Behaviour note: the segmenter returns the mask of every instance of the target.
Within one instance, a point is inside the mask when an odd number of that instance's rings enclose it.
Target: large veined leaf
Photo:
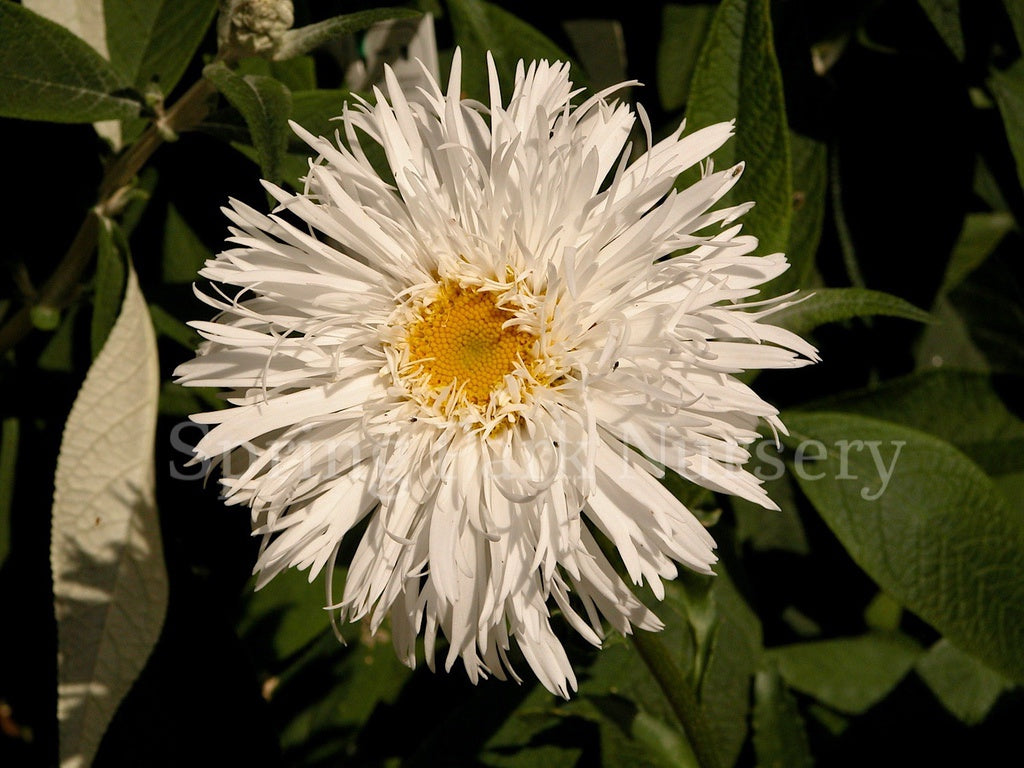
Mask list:
[[[756,207],[744,216],[745,230],[760,238],[762,253],[784,251],[787,247],[793,206],[789,138],[780,70],[775,56],[768,0],[724,0],[717,10],[692,79],[687,110],[687,124],[691,131],[721,121],[736,120],[736,136],[714,155],[716,168],[725,168],[741,161],[747,164],[744,177],[731,194],[731,200],[756,200]]]
[[[121,93],[130,84],[93,48],[66,28],[8,0],[1,0],[0,5],[0,87],[0,116],[69,123],[128,118],[139,114],[139,103]]]
[[[937,370],[904,377],[871,389],[848,393],[816,404],[814,410],[838,410],[893,422],[931,434],[954,445],[989,473],[997,474],[1024,469],[1024,423],[1013,414],[1002,401],[991,378],[984,373],[950,370]]]
[[[882,421],[847,414],[793,412],[783,418],[791,432],[787,445],[803,445],[805,457],[821,458],[794,469],[801,488],[852,557],[889,595],[933,625],[964,651],[968,651],[1014,680],[1024,681],[1024,581],[1020,577],[1024,562],[1024,522],[1018,509],[1010,509],[991,481],[976,465],[949,444],[924,433]]]
[[[154,445],[159,377],[155,340],[147,307],[134,274],[130,272],[122,311],[101,352],[90,369],[66,423],[56,470],[52,525],[51,560],[58,634],[58,711],[61,765],[69,767],[89,765],[114,712],[145,664],[159,636],[167,606],[167,584],[155,499]]]

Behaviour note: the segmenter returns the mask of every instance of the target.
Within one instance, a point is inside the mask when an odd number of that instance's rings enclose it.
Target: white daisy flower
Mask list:
[[[231,408],[193,417],[212,427],[195,449],[199,458],[220,460],[227,503],[248,504],[263,545],[255,567],[261,586],[288,567],[308,569],[310,582],[327,567],[327,603],[342,621],[366,620],[375,632],[387,616],[398,655],[412,667],[419,633],[432,666],[439,629],[448,642],[445,669],[461,659],[470,678],[515,675],[507,657],[513,641],[546,688],[566,697],[577,686],[572,666],[550,623],[552,609],[593,645],[602,643],[602,618],[620,633],[663,627],[621,579],[594,537],[602,534],[614,545],[633,584],[647,583],[659,600],[677,564],[710,574],[715,542],[695,517],[658,481],[667,466],[706,488],[774,506],[744,465],[760,419],[782,432],[778,412],[733,375],[748,369],[799,367],[816,358],[815,349],[793,334],[763,321],[781,303],[740,303],[788,267],[784,255],[753,256],[758,241],[733,223],[751,204],[711,210],[739,179],[742,165],[714,173],[708,156],[731,137],[732,123],[714,125],[684,136],[682,127],[631,162],[628,138],[638,115],[603,91],[576,105],[567,63],[520,63],[507,107],[489,58],[490,106],[460,99],[461,59],[456,51],[446,94],[427,74],[428,87],[411,102],[390,71],[374,102],[344,108],[334,141],[293,128],[315,151],[303,195],[266,185],[281,205],[271,217],[232,200],[230,248],[208,262],[200,275],[229,288],[201,298],[220,312],[214,321],[192,323],[206,339],[197,357],[177,370],[181,384],[232,388]],[[366,520],[339,598],[331,579],[342,538]],[[380,178],[361,147],[367,140],[382,146],[393,178]],[[685,190],[672,189],[678,174],[704,161],[703,178]]]

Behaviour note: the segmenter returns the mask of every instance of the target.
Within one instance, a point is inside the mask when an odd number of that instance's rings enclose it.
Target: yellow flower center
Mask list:
[[[409,362],[420,367],[427,376],[429,385],[439,390],[454,383],[453,392],[461,388],[466,401],[479,406],[486,405],[492,393],[517,366],[532,359],[531,349],[536,339],[532,334],[514,326],[504,326],[513,317],[513,313],[496,305],[496,295],[492,292],[468,290],[455,286],[447,285],[442,287],[438,297],[426,307],[421,316],[409,329],[408,340]]]

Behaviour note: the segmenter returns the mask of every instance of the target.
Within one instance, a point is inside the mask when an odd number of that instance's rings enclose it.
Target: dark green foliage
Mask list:
[[[214,0],[95,0],[105,13],[107,58],[63,27],[9,0],[0,0],[0,128],[4,134],[8,247],[1,252],[0,326],[34,298],[59,266],[84,216],[99,218],[97,245],[61,306],[36,306],[33,330],[0,360],[0,589],[9,618],[0,634],[0,765],[46,766],[58,763],[49,515],[60,436],[75,394],[120,314],[130,264],[138,275],[159,346],[161,378],[155,476],[171,596],[166,624],[149,663],[109,726],[94,765],[441,766],[533,767],[696,766],[702,747],[720,768],[1003,763],[1017,747],[1024,708],[1024,240],[1024,2],[745,0],[621,5],[588,32],[564,26],[597,15],[593,4],[455,0],[376,8],[369,2],[296,0],[297,30],[267,59],[217,60]],[[187,453],[200,434],[187,415],[223,406],[221,393],[173,385],[172,372],[201,342],[187,321],[209,315],[190,287],[204,261],[223,249],[227,224],[218,210],[231,196],[266,210],[260,177],[301,190],[308,152],[287,121],[332,138],[343,103],[355,99],[344,78],[370,22],[434,13],[444,88],[455,45],[461,46],[464,96],[488,102],[485,52],[491,51],[506,100],[519,58],[623,63],[617,51],[573,49],[622,31],[626,75],[646,85],[613,94],[645,105],[655,142],[687,118],[689,130],[735,118],[735,137],[713,157],[717,168],[747,164],[727,203],[757,202],[740,220],[763,254],[785,251],[793,265],[758,298],[800,291],[775,320],[815,342],[823,361],[804,370],[763,373],[753,386],[781,410],[789,433],[753,446],[753,464],[780,512],[698,488],[670,472],[663,484],[712,528],[722,557],[713,579],[682,572],[660,603],[644,588],[640,595],[667,627],[634,640],[611,635],[599,651],[560,627],[580,684],[571,701],[554,698],[533,681],[468,683],[462,673],[405,668],[395,658],[386,623],[375,638],[351,625],[341,646],[331,632],[322,583],[292,569],[254,593],[250,576],[256,550],[246,510],[223,506]],[[172,136],[101,210],[92,212],[101,175],[131,152],[183,91],[205,76],[212,84],[198,130]],[[96,139],[89,122],[119,120],[123,150]],[[696,750],[679,718],[689,708],[709,742]],[[572,64],[577,86],[604,81]],[[387,178],[382,153],[366,141],[367,154]]]

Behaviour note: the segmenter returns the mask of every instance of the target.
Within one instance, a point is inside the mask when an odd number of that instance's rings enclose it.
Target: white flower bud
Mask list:
[[[275,50],[282,36],[294,24],[293,0],[222,0],[218,26],[218,45],[221,58],[235,60],[249,56],[269,57]]]

